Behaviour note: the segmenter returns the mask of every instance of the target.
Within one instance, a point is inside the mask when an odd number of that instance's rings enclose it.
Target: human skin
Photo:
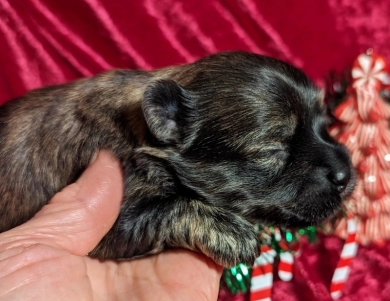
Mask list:
[[[39,300],[190,300],[217,300],[219,284],[222,268],[203,255],[184,250],[171,250],[157,255],[135,260],[123,261],[100,261],[86,256],[109,230],[118,216],[123,189],[123,179],[119,162],[108,151],[100,151],[96,159],[75,183],[68,186],[60,192],[29,221],[20,226],[0,234],[0,301]]]

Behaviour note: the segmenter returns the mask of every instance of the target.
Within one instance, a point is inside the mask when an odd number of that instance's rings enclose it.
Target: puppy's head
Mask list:
[[[189,65],[180,67],[170,75],[170,79],[159,80],[147,88],[143,104],[144,114],[156,147],[163,149],[169,154],[169,161],[181,184],[183,193],[192,193],[211,205],[218,206],[239,214],[252,222],[258,222],[298,226],[318,223],[333,214],[339,207],[343,198],[351,193],[354,186],[354,175],[347,150],[331,138],[327,131],[327,119],[321,93],[301,71],[287,64],[267,57],[245,53],[226,53],[212,56]]]

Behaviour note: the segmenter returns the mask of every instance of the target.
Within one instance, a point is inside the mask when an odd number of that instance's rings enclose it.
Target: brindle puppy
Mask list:
[[[16,226],[31,218],[57,192],[76,179],[87,166],[96,151],[103,148],[112,150],[122,163],[126,183],[122,208],[116,223],[90,255],[104,259],[121,259],[154,254],[168,248],[181,247],[202,252],[224,266],[231,266],[241,262],[252,264],[258,253],[258,239],[251,223],[259,223],[300,226],[318,223],[333,214],[354,186],[353,174],[347,150],[329,137],[322,94],[302,72],[291,66],[274,59],[249,53],[224,53],[211,56],[194,63],[150,72],[117,70],[64,85],[35,90],[20,98],[10,102],[0,108],[0,232]]]

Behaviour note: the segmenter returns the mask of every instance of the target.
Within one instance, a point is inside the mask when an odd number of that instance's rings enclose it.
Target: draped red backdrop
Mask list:
[[[341,70],[348,66],[359,53],[371,47],[390,60],[390,4],[388,0],[365,1],[361,0],[283,0],[267,1],[245,0],[142,0],[0,0],[0,104],[22,94],[31,89],[51,84],[61,83],[78,78],[92,75],[111,68],[136,68],[149,69],[193,61],[205,55],[224,50],[245,50],[273,56],[287,61],[303,69],[319,84],[330,70]],[[273,291],[273,301],[330,301],[328,288],[343,242],[335,237],[322,238],[316,245],[304,245],[303,252],[295,266],[293,281],[288,283],[276,281]],[[357,259],[353,263],[350,277],[345,287],[342,301],[365,301],[390,300],[390,244],[381,247],[375,246],[360,248]]]

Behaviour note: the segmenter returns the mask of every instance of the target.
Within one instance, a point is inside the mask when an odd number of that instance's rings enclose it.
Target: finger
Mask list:
[[[76,183],[70,185],[54,196],[50,202],[28,222],[0,235],[0,248],[20,245],[24,246],[34,244],[45,244],[59,247],[77,255],[84,255],[93,249],[112,226],[118,215],[123,194],[123,178],[120,163],[108,151],[100,151],[96,159],[79,178]]]

